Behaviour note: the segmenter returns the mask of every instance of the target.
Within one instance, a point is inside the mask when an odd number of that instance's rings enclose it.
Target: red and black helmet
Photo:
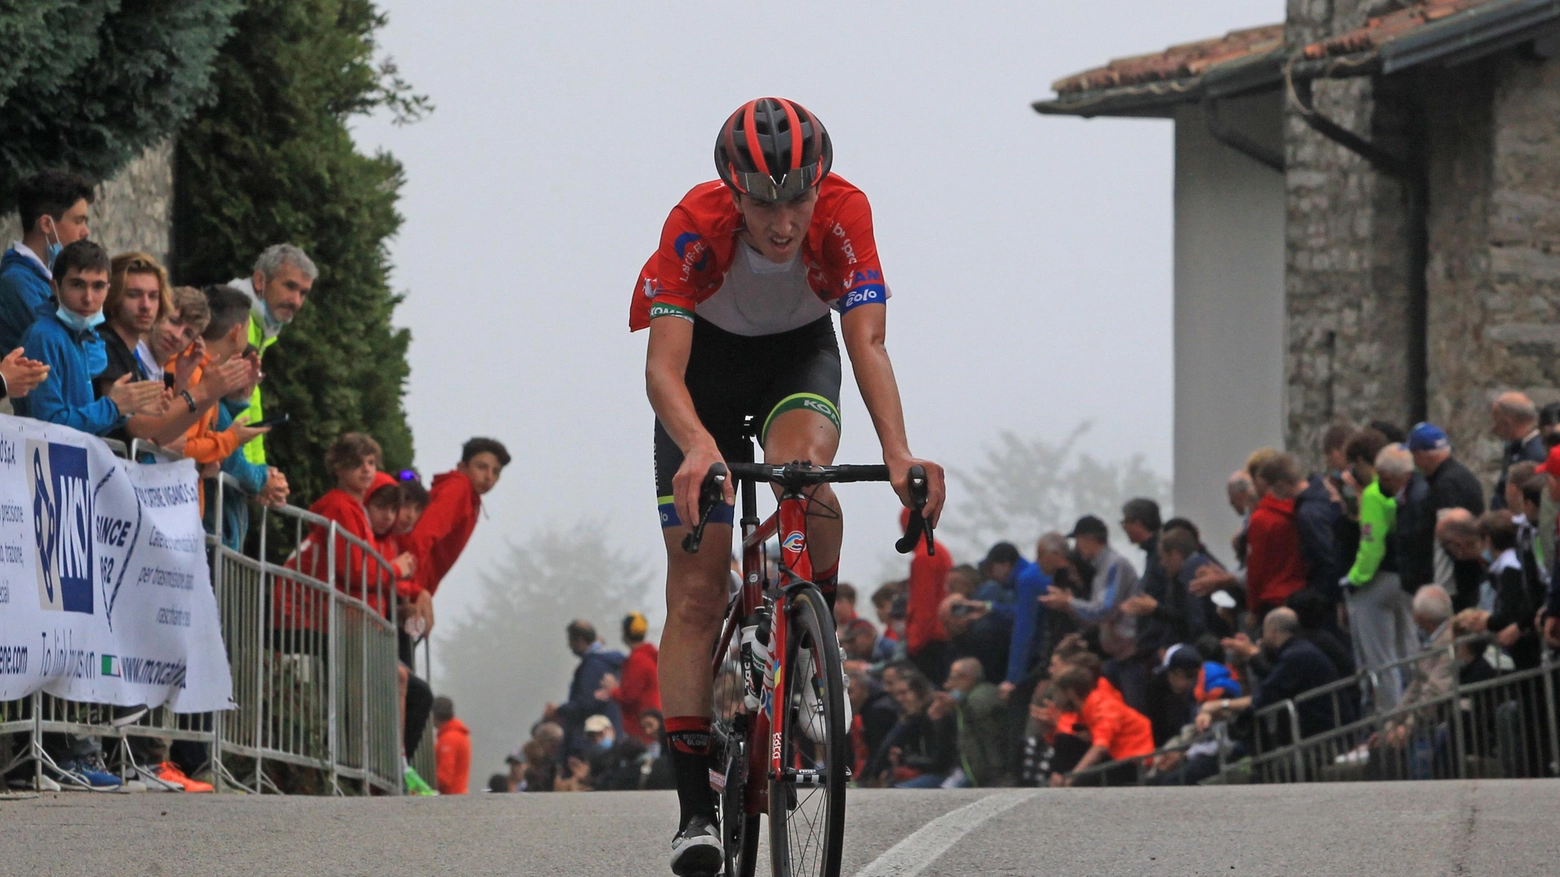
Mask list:
[[[832,143],[821,122],[801,105],[787,99],[766,97],[748,102],[731,115],[722,126],[714,151],[715,160],[721,179],[736,192],[766,201],[788,201],[818,185],[828,174],[832,165]]]

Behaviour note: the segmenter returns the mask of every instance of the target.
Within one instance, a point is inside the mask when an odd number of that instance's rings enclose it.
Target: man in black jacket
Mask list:
[[[1475,517],[1484,513],[1485,505],[1480,481],[1465,465],[1455,458],[1445,431],[1430,423],[1419,423],[1410,432],[1408,446],[1418,470],[1424,475],[1430,491],[1429,503],[1432,520],[1438,520],[1447,509],[1464,508]],[[1435,581],[1453,597],[1455,607],[1459,610],[1475,604],[1483,571],[1478,563],[1455,560],[1437,543],[1434,553]]]
[[[1541,464],[1548,454],[1538,427],[1538,411],[1529,397],[1519,392],[1506,392],[1497,397],[1492,408],[1492,431],[1505,442],[1502,472],[1493,492],[1489,509],[1498,510],[1506,507],[1505,488],[1509,468],[1515,463],[1526,460]]]
[[[1301,637],[1298,616],[1287,607],[1270,611],[1264,620],[1261,651],[1272,663],[1272,668],[1262,679],[1254,696],[1204,702],[1195,721],[1200,729],[1206,729],[1212,721],[1248,709],[1259,710],[1336,681],[1339,677],[1333,663],[1312,643]],[[1330,698],[1314,698],[1298,705],[1299,725],[1302,738],[1331,730],[1335,725]],[[1275,745],[1287,744],[1288,722],[1279,722],[1280,731]]]

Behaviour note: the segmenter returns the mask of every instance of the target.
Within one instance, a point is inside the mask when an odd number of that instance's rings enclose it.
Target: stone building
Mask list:
[[[173,151],[171,140],[145,151],[111,179],[100,184],[89,217],[90,237],[105,246],[111,254],[132,250],[150,253],[166,264],[171,246],[173,211]],[[0,216],[0,250],[20,236],[19,218],[13,210]]]
[[[1461,458],[1493,481],[1500,447],[1489,431],[1489,401],[1500,391],[1520,388],[1540,404],[1560,400],[1560,35],[1560,5],[1550,0],[1289,0],[1285,22],[1120,60],[1055,82],[1056,96],[1033,105],[1040,114],[1165,118],[1175,124],[1175,505],[1197,521],[1231,523],[1221,485],[1252,447],[1281,443],[1315,465],[1321,433],[1333,422],[1432,420],[1448,430]]]

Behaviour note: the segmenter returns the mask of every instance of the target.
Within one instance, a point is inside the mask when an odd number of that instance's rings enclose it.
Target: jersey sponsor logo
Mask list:
[[[881,284],[869,284],[852,289],[846,295],[840,307],[840,312],[844,313],[858,306],[871,303],[886,303],[886,287]]]
[[[645,298],[653,299],[658,292],[654,278],[647,278],[644,280],[642,292]]]
[[[842,224],[836,223],[832,229],[832,233],[837,237],[841,239],[840,242],[841,249],[847,260],[847,264],[853,265],[857,263],[857,259],[855,255],[852,243],[845,230]]]
[[[692,320],[691,310],[667,303],[656,302],[651,305],[649,316],[652,319],[662,316],[673,316],[680,317],[684,319]]]
[[[837,413],[828,405],[817,400],[808,398],[801,401],[802,406],[818,412],[833,421],[838,419]]]
[[[799,552],[805,547],[805,541],[803,535],[799,532],[788,535],[783,543],[783,547],[788,551]]]
[[[870,269],[855,271],[850,282],[852,286],[858,286],[870,283],[880,283],[882,279],[881,271]]]
[[[36,554],[35,566],[41,609],[93,614],[93,496],[88,484],[87,452],[85,448],[29,439],[26,444],[26,459],[32,475],[30,482]]]
[[[704,243],[701,236],[694,232],[684,232],[675,239],[673,245],[677,256],[682,262],[682,276],[685,281],[695,272],[702,271],[707,267],[709,258],[708,246]]]

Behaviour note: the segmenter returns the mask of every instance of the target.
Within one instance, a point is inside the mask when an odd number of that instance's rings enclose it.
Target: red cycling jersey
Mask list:
[[[678,316],[690,319],[698,305],[718,292],[737,253],[738,236],[744,221],[724,183],[716,179],[693,188],[672,211],[664,226],[659,247],[642,269],[632,302],[629,321],[631,332],[647,328],[654,316]],[[808,286],[819,299],[843,313],[864,304],[885,302],[889,294],[883,279],[873,236],[870,207],[864,193],[833,173],[819,185],[817,203],[801,251]]]

